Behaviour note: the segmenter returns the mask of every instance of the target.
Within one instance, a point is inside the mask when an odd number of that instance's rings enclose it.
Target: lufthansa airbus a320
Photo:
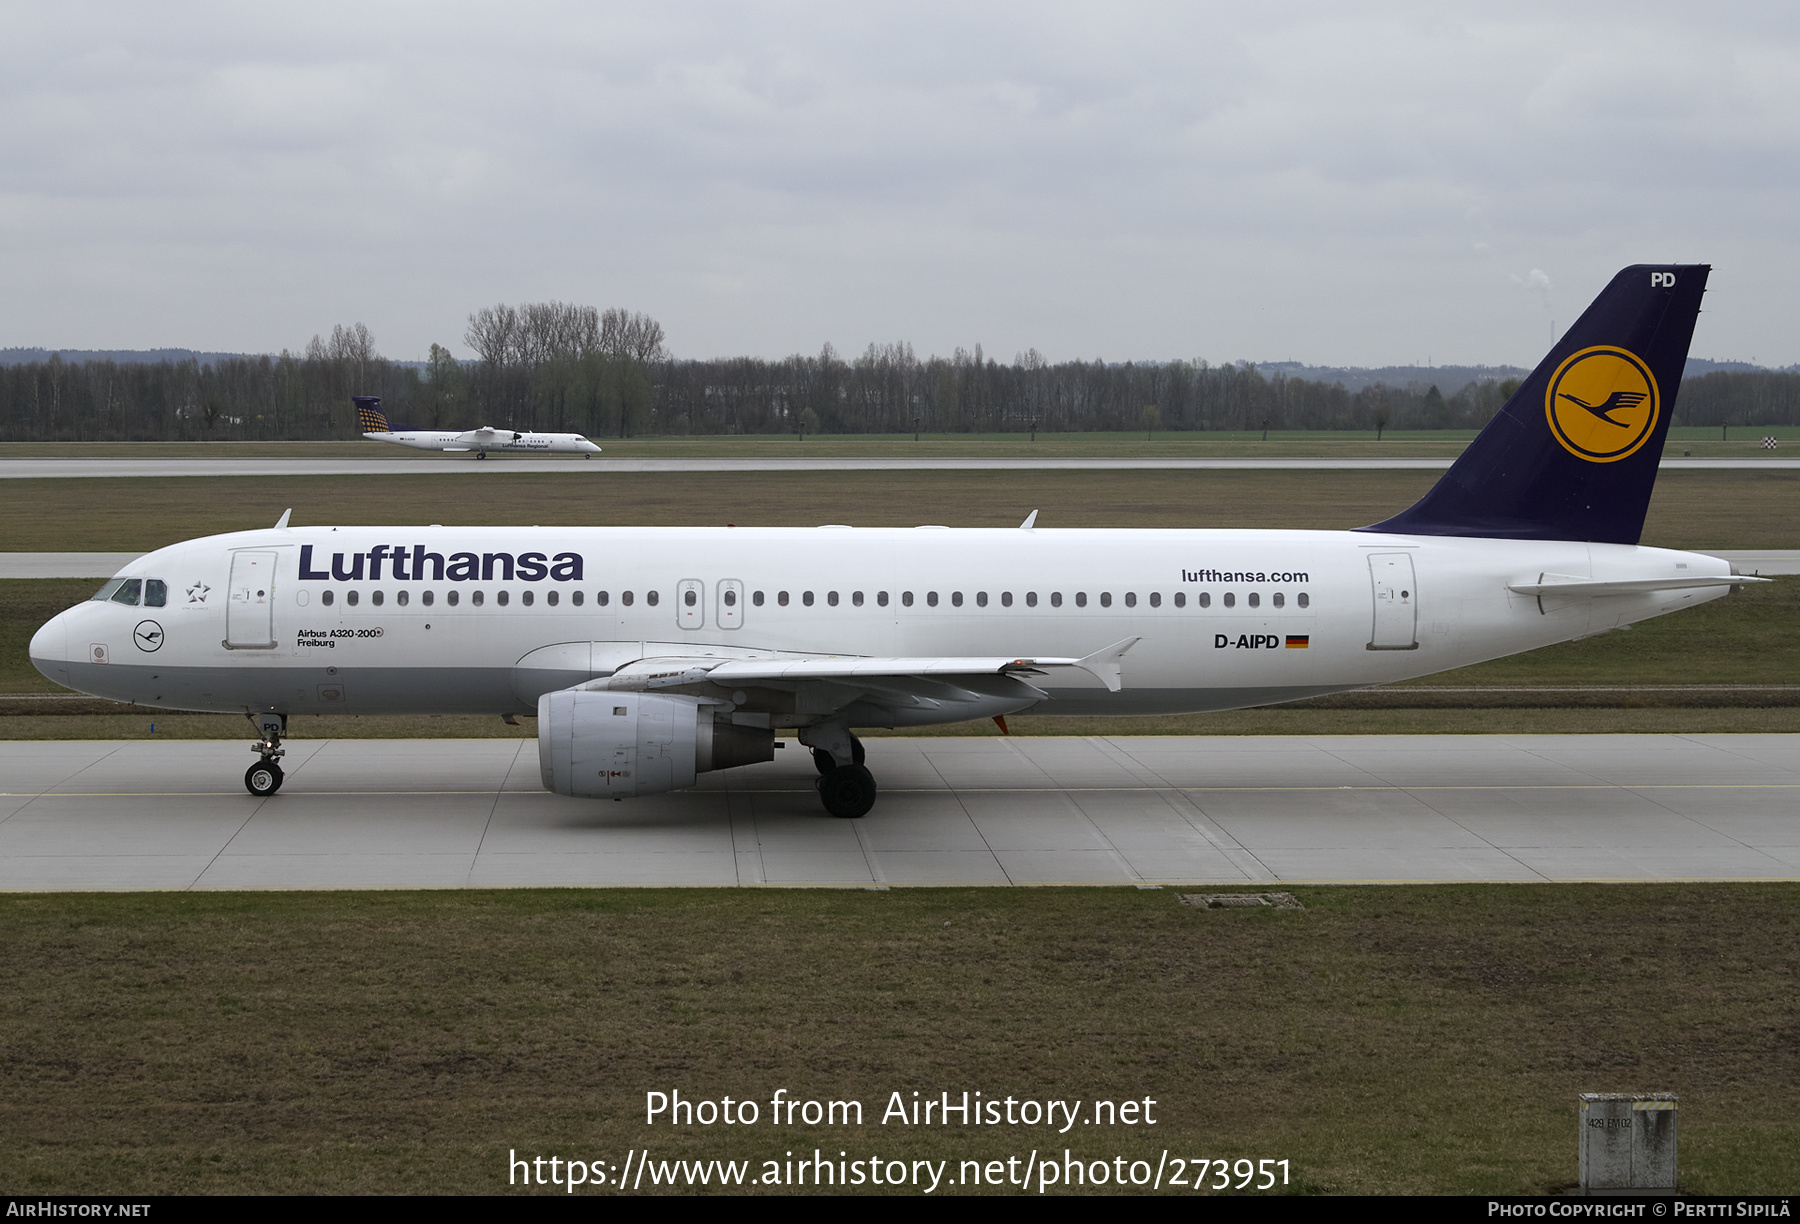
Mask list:
[[[1031,714],[1158,714],[1255,706],[1391,682],[1578,638],[1721,597],[1742,581],[1722,559],[1638,544],[1708,267],[1663,264],[1622,270],[1435,486],[1415,506],[1355,531],[964,529],[288,527],[215,536],[150,552],[34,635],[29,654],[43,674],[72,689],[154,708],[243,712],[260,730],[246,787],[265,796],[282,786],[282,740],[291,714],[537,713],[542,784],[563,796],[625,798],[691,787],[699,773],[772,760],[777,732],[791,728],[814,755],[824,808],[842,818],[867,814],[878,789],[854,731]]]

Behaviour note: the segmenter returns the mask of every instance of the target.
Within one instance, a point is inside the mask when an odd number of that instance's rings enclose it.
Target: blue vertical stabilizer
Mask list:
[[[1639,540],[1710,266],[1704,265],[1638,265],[1619,272],[1437,484],[1416,504],[1388,520],[1359,530],[1397,533],[1635,544]]]

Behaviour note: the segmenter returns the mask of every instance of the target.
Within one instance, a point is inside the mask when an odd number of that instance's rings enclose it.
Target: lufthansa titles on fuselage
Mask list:
[[[377,545],[367,551],[348,554],[333,552],[329,568],[313,569],[314,545],[301,545],[298,577],[304,581],[381,581],[387,567],[392,581],[537,581],[578,582],[584,578],[584,562],[580,553],[509,552],[431,551],[423,544],[404,546]]]

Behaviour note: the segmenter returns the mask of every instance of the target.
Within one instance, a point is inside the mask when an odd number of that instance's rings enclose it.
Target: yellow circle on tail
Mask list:
[[[1659,417],[1660,399],[1656,381],[1643,361],[1629,351],[1613,346],[1594,346],[1569,356],[1550,379],[1546,393],[1546,414],[1550,427],[1560,444],[1571,453],[1590,462],[1611,462],[1625,458],[1637,451],[1651,433]]]

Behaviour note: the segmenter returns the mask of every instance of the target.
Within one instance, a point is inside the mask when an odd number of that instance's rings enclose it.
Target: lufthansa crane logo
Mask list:
[[[1569,356],[1550,379],[1546,393],[1546,413],[1551,430],[1564,448],[1582,459],[1601,463],[1617,461],[1635,453],[1650,435],[1658,419],[1660,404],[1656,381],[1641,358],[1623,348],[1596,345]]]

